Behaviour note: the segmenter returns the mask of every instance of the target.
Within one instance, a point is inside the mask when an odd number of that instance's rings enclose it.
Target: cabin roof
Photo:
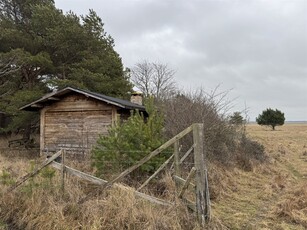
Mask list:
[[[87,97],[90,97],[95,99],[121,108],[130,110],[135,109],[142,111],[145,111],[145,107],[131,102],[130,101],[112,97],[97,93],[86,90],[74,88],[72,87],[67,87],[65,88],[45,95],[39,99],[21,107],[20,110],[31,111],[37,111],[47,105],[60,100],[64,96],[73,92],[77,93],[82,94]]]

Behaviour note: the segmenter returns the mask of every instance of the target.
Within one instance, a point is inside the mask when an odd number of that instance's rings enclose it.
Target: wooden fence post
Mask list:
[[[65,188],[65,150],[62,149],[61,152],[62,150],[62,156],[61,154],[62,159],[61,164],[62,168],[61,166],[61,189],[63,194],[64,194]]]
[[[179,148],[179,140],[176,140],[174,144],[174,161],[175,171],[175,175],[179,176],[179,177],[181,176],[180,169],[180,163]]]
[[[209,199],[206,182],[206,173],[205,175],[206,168],[204,158],[204,136],[203,132],[204,128],[203,124],[199,123],[195,124],[193,124],[193,129],[194,151],[194,161],[196,172],[196,208],[198,221],[202,227],[205,223],[206,220],[207,222],[210,218],[210,207],[206,205],[209,203],[205,199]]]

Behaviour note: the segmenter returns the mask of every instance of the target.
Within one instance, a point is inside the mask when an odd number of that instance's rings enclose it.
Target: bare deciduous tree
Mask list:
[[[151,64],[146,61],[141,62],[143,63],[139,63],[135,64],[135,66],[131,71],[132,76],[132,80],[133,84],[141,90],[145,97],[148,97],[151,93],[151,89],[152,81],[151,83],[153,73],[153,69]]]
[[[175,82],[173,78],[175,71],[169,68],[167,64],[155,63],[153,62],[151,63],[145,60],[145,61],[136,64],[132,70],[132,81],[136,87],[138,87],[143,93],[146,98],[151,95],[159,99],[164,97],[172,92],[176,91],[176,86]]]

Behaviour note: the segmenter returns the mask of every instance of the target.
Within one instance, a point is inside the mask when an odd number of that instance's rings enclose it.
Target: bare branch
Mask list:
[[[142,61],[144,62],[139,63],[138,62],[132,70],[132,80],[136,87],[138,87],[143,93],[145,97],[148,97],[151,93],[151,88],[152,88],[151,84],[151,80],[153,77],[153,69],[151,65],[151,64],[146,61]]]
[[[175,73],[175,71],[171,69],[165,64],[156,63],[152,63],[152,64],[154,71],[154,75],[152,80],[154,88],[154,95],[158,98],[160,98],[164,96],[162,95],[166,95],[171,92],[175,91],[176,87],[174,80],[173,82],[173,77]]]
[[[136,64],[132,71],[132,81],[136,87],[138,87],[143,93],[146,98],[150,95],[160,99],[175,91],[176,89],[176,85],[173,78],[175,71],[169,68],[166,64],[154,63],[149,63],[148,61],[144,61]]]

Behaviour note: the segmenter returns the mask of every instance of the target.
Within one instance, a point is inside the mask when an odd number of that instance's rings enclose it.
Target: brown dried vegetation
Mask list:
[[[162,179],[155,182],[163,187],[163,191],[156,191],[148,190],[147,193],[154,193],[155,196],[160,193],[160,198],[173,202],[175,206],[167,207],[153,204],[134,196],[133,188],[122,189],[113,187],[102,194],[95,193],[90,195],[89,199],[82,203],[77,203],[91,191],[97,190],[97,186],[79,180],[71,176],[67,176],[65,180],[65,191],[63,195],[60,185],[60,175],[58,172],[52,173],[53,168],[48,168],[46,172],[41,173],[12,192],[6,194],[6,189],[12,184],[7,184],[1,183],[0,218],[12,228],[17,229],[137,229],[200,229],[197,224],[195,216],[180,199],[176,198],[176,187],[170,175],[163,176]],[[1,179],[4,171],[6,171],[16,179],[27,172],[32,168],[33,163],[26,160],[20,160],[16,157],[8,158],[0,155],[0,160],[2,168]],[[223,229],[223,226],[215,216],[210,224],[210,229]],[[74,162],[75,167],[81,164]]]
[[[84,203],[78,204],[79,200],[97,187],[79,180],[73,177],[67,177],[65,181],[65,194],[61,192],[59,175],[57,171],[53,177],[51,171],[41,174],[11,193],[4,193],[10,183],[28,172],[35,162],[12,153],[14,157],[6,152],[6,156],[0,155],[0,187],[2,194],[0,202],[0,219],[15,229],[200,229],[196,223],[194,214],[175,196],[176,188],[170,175],[166,174],[160,179],[153,182],[160,191],[145,190],[144,192],[155,195],[175,203],[174,207],[165,207],[151,204],[135,197],[132,192],[133,188],[126,190],[112,188],[103,194],[94,194]],[[224,162],[212,161],[208,164],[210,191],[212,202],[212,221],[206,229],[306,229],[307,204],[306,183],[307,172],[305,150],[306,152],[307,125],[287,125],[274,132],[268,131],[264,128],[252,125],[247,125],[247,132],[250,137],[265,145],[265,150],[270,154],[260,165],[257,158],[245,158],[233,167],[225,166]],[[73,167],[92,173],[89,166],[75,162],[70,162]],[[253,149],[262,148],[253,142],[247,142],[241,151],[246,153],[246,149]],[[35,158],[37,162],[43,160]]]

